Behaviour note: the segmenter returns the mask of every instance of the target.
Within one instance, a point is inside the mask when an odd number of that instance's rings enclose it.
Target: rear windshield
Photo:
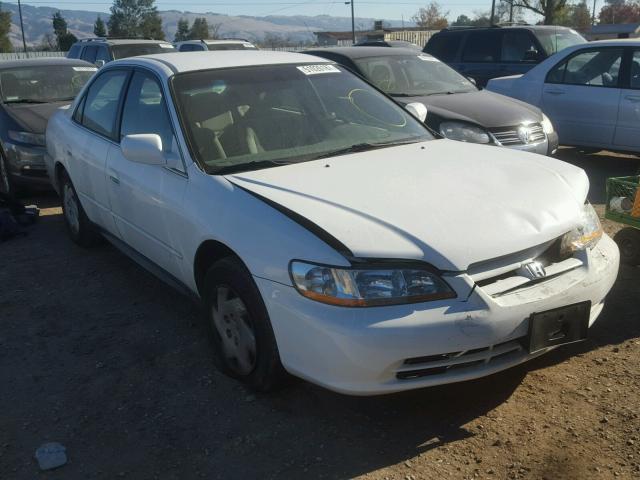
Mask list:
[[[2,103],[45,103],[72,100],[98,69],[91,65],[84,66],[80,65],[43,65],[5,69],[0,72],[0,88]]]
[[[135,44],[115,45],[111,47],[113,53],[114,59],[118,59],[136,56],[165,53],[175,51],[175,49],[173,45],[166,43],[148,44],[150,43],[141,43],[139,44]]]
[[[537,30],[534,32],[545,50],[545,51],[549,56],[568,47],[578,44],[582,44],[588,42],[579,33],[571,29],[566,29],[546,30]]]
[[[436,35],[431,38],[425,47],[424,51],[447,63],[455,61],[459,46],[460,45],[461,35],[441,35]]]

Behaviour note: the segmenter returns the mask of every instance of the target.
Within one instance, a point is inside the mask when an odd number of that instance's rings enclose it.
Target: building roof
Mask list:
[[[0,69],[23,67],[54,66],[58,65],[63,66],[72,66],[97,67],[93,64],[79,59],[71,59],[63,57],[38,57],[40,58],[20,59],[0,62]]]
[[[371,57],[394,56],[420,55],[431,56],[413,48],[392,48],[380,46],[351,46],[349,47],[341,47],[315,48],[306,50],[303,52],[312,55],[316,52],[331,52],[342,55],[348,58],[354,59]]]
[[[640,31],[640,23],[629,23],[625,24],[602,24],[596,25],[592,27],[589,33],[592,35],[597,34],[622,34],[626,33],[630,34]]]
[[[125,58],[108,63],[106,69],[118,65],[145,64],[161,70],[169,69],[173,73],[223,68],[235,68],[253,66],[288,64],[332,63],[328,60],[318,58],[312,59],[307,55],[296,53],[249,50],[235,50],[231,51],[209,51],[173,53],[166,53]]]

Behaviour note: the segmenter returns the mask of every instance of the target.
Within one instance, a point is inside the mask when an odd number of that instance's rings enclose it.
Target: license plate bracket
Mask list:
[[[589,324],[591,305],[591,301],[586,301],[546,311],[533,313],[529,319],[529,333],[528,337],[529,343],[528,348],[530,353],[536,353],[549,347],[563,345],[583,341],[587,338]]]

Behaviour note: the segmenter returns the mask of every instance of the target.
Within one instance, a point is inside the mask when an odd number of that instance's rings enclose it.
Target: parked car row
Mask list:
[[[212,335],[214,359],[221,371],[258,390],[274,389],[290,374],[341,392],[363,395],[392,392],[476,378],[522,363],[561,345],[582,340],[604,307],[604,300],[618,273],[619,252],[587,200],[588,180],[583,170],[543,155],[445,139],[424,124],[429,110],[419,101],[403,107],[386,93],[404,84],[407,101],[422,97],[447,80],[468,92],[443,95],[455,99],[484,95],[482,102],[503,97],[473,90],[471,84],[431,57],[401,52],[378,59],[363,55],[335,60],[304,54],[265,52],[194,52],[126,58],[105,64],[87,83],[70,106],[54,113],[46,130],[46,170],[62,200],[63,216],[72,240],[87,247],[103,236],[158,277],[202,301]],[[545,128],[538,109],[508,100],[495,100],[513,125],[522,125],[515,107]],[[491,119],[441,106],[439,116],[465,116],[466,129],[481,123],[490,132]],[[434,66],[422,83],[416,79],[422,64]],[[349,59],[359,68],[359,76],[343,65]],[[389,68],[394,77],[383,77],[377,66]]]

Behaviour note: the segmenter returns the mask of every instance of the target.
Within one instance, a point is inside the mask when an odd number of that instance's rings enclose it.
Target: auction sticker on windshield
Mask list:
[[[310,75],[328,73],[340,73],[339,69],[332,65],[306,65],[304,66],[299,66],[296,68],[306,75]]]
[[[97,67],[79,67],[76,66],[72,67],[74,71],[88,71],[93,72],[97,71]]]

